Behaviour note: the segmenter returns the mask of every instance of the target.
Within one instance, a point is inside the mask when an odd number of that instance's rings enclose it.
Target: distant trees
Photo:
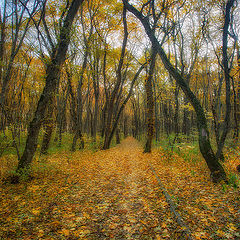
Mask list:
[[[162,5],[162,9],[160,9],[157,13],[156,8],[154,1],[150,1],[142,7],[141,11],[138,10],[130,4],[129,4],[127,0],[123,0],[125,7],[131,12],[139,19],[143,26],[152,44],[157,50],[160,57],[165,67],[181,88],[192,105],[195,111],[197,120],[197,124],[199,135],[199,142],[200,150],[211,172],[211,176],[214,182],[219,182],[222,180],[226,180],[226,174],[222,166],[218,161],[219,153],[219,147],[216,155],[215,155],[210,144],[209,133],[207,122],[203,107],[201,105],[199,100],[196,96],[192,91],[187,83],[187,78],[180,74],[179,70],[174,67],[174,66],[168,58],[164,50],[155,34],[156,21],[157,23],[160,19],[161,15],[165,13],[164,11],[168,11],[167,6]],[[227,45],[227,35],[224,35],[227,30],[229,26],[229,12],[234,2],[235,1],[228,1],[226,5],[225,19],[223,38],[223,49],[226,51]],[[229,79],[229,72],[227,62],[225,67],[224,67],[226,83],[226,105],[230,104],[229,99],[230,90]],[[223,135],[223,139],[227,132],[228,116],[225,120],[225,129]],[[148,15],[144,16],[143,12],[144,8],[148,8]],[[229,116],[230,112],[227,105],[227,113]],[[222,61],[227,61],[226,57],[224,57]],[[150,17],[152,18],[151,21],[155,24],[151,24]],[[224,50],[223,51],[224,56]]]
[[[71,4],[67,5],[65,9],[66,13],[63,23],[60,29],[59,39],[58,40],[50,59],[50,61],[47,65],[46,70],[46,83],[42,94],[38,102],[38,105],[33,118],[29,125],[28,132],[25,149],[21,158],[18,165],[17,171],[21,173],[22,172],[27,171],[30,166],[37,147],[38,137],[41,125],[45,115],[47,107],[53,99],[57,86],[58,79],[59,77],[60,69],[65,60],[68,48],[70,41],[70,33],[73,22],[79,8],[84,0],[73,0]]]
[[[225,2],[213,1],[170,1],[152,0],[131,4],[126,0],[113,2],[98,0],[87,1],[83,4],[83,0],[63,1],[38,0],[30,1],[16,1],[12,0],[1,3],[0,20],[0,137],[5,137],[10,130],[12,141],[10,145],[16,149],[19,160],[18,173],[21,173],[30,166],[38,145],[40,134],[42,138],[40,154],[46,154],[54,136],[55,144],[59,147],[64,144],[63,140],[66,134],[72,139],[70,150],[83,149],[90,141],[93,146],[107,150],[116,136],[116,143],[129,134],[145,142],[144,152],[151,152],[152,140],[159,141],[166,137],[169,145],[175,144],[183,137],[190,142],[198,132],[200,150],[210,170],[214,182],[226,180],[226,174],[218,160],[223,159],[224,145],[232,130],[234,141],[238,142],[239,130],[239,111],[240,105],[238,20],[236,14],[239,10],[237,1],[229,0]],[[22,138],[28,131],[25,149],[21,153]],[[216,145],[209,143],[214,135]]]
[[[44,1],[25,1],[24,6],[22,5],[20,1],[11,0],[11,1],[4,0],[1,4],[0,19],[0,84],[1,88],[0,95],[0,128],[3,132],[10,123],[14,125],[22,119],[21,115],[16,113],[22,113],[21,104],[23,100],[23,94],[26,84],[28,75],[30,71],[30,65],[33,59],[31,55],[32,48],[26,44],[26,37],[32,25],[31,20],[41,9]],[[12,128],[13,137],[15,140],[16,130]],[[16,128],[20,129],[21,125]],[[18,78],[18,82],[14,80]],[[28,11],[25,9],[28,8]]]

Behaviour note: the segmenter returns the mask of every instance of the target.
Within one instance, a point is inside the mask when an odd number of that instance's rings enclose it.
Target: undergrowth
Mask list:
[[[178,135],[177,137],[173,134],[168,136],[164,136],[160,141],[154,141],[153,143],[155,148],[163,152],[166,157],[167,161],[177,161],[179,157],[185,161],[193,165],[193,168],[191,166],[191,175],[194,176],[198,174],[194,167],[200,164],[206,164],[200,152],[198,143],[197,134],[187,137],[184,135]],[[228,183],[229,181],[229,186],[236,188],[240,187],[240,179],[239,174],[236,170],[236,166],[240,163],[239,158],[240,160],[240,147],[238,143],[232,141],[232,139],[227,139],[226,144],[224,151],[224,157],[225,161],[220,163],[224,166],[227,173]],[[226,192],[227,184],[222,184],[222,190]],[[216,149],[214,142],[212,138],[213,148]]]

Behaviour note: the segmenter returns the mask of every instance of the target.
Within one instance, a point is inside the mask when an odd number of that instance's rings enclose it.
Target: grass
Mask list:
[[[206,164],[200,152],[198,143],[197,138],[198,138],[197,134],[187,137],[183,135],[178,135],[178,141],[174,140],[175,136],[173,134],[168,136],[164,136],[160,141],[154,143],[155,148],[160,148],[165,155],[168,161],[177,161],[177,159],[181,158],[185,161],[189,163],[190,170],[192,177],[200,173],[194,168],[198,168],[202,164]],[[225,161],[221,163],[224,167],[227,174],[227,177],[229,182],[229,186],[236,188],[240,187],[240,179],[239,174],[236,169],[236,166],[240,164],[240,147],[239,143],[233,142],[232,138],[227,138],[224,150],[224,155]],[[222,190],[226,192],[227,185],[222,183]],[[214,144],[214,139],[211,140],[214,149],[216,150],[216,144]],[[194,139],[194,141],[190,142],[189,139]]]
[[[56,140],[53,134],[50,144],[47,155],[41,155],[40,153],[42,137],[43,137],[43,131],[41,131],[39,135],[39,140],[36,152],[33,161],[38,163],[36,165],[32,164],[34,167],[33,172],[38,172],[41,174],[45,174],[48,170],[53,170],[54,166],[48,164],[46,159],[56,154],[63,154],[71,157],[72,152],[71,151],[71,147],[73,138],[72,134],[66,132],[62,134],[62,143],[60,146]],[[15,170],[17,166],[18,161],[16,149],[13,145],[13,141],[12,139],[10,130],[6,129],[5,134],[1,133],[0,138],[0,151],[2,148],[2,154],[0,154],[0,181],[8,176],[16,175]],[[95,152],[102,148],[104,139],[97,135],[95,142],[93,138],[89,137],[85,134],[83,135],[84,143],[84,149],[80,149],[80,151],[88,151]],[[20,137],[18,148],[21,156],[23,154],[26,139],[26,135],[22,133]],[[110,148],[116,146],[115,138],[113,138]],[[78,147],[79,139],[75,150],[79,151]]]
[[[12,134],[9,128],[8,127],[5,131],[5,133],[4,135],[2,131],[0,134],[0,157],[6,155],[17,154],[16,149],[14,146],[14,141],[12,137]],[[15,139],[17,143],[20,154],[22,154],[22,153],[24,149],[26,139],[26,135],[25,132],[20,132],[20,136],[19,137]]]
[[[179,134],[177,138],[176,139],[174,134],[172,134],[168,136],[163,136],[160,141],[156,142],[155,140],[153,144],[157,148],[161,148],[164,153],[170,157],[174,154],[178,155],[187,161],[195,161],[198,159],[195,157],[199,155],[199,148],[198,144],[197,137],[196,135],[187,136],[185,135]]]
[[[177,156],[192,164],[195,166],[201,163],[203,159],[200,153],[197,139],[197,135],[196,133],[190,136],[180,135],[179,134],[177,140],[174,134],[167,136],[162,136],[161,140],[157,142],[153,142],[155,148],[160,148],[168,161],[175,161]],[[43,132],[40,132],[39,142],[35,156],[35,160],[38,161],[38,167],[40,172],[46,172],[50,168],[44,159],[52,155],[62,153],[71,156],[71,147],[73,135],[68,133],[63,133],[61,146],[58,145],[58,142],[54,141],[54,135],[52,138],[47,156],[40,156],[40,146]],[[1,158],[0,171],[0,179],[2,179],[7,170],[9,176],[16,168],[18,160],[16,153],[16,149],[12,145],[11,131],[7,130],[5,132],[5,136],[0,135],[0,147],[5,148]],[[228,176],[229,182],[233,187],[237,187],[240,185],[238,173],[236,171],[236,167],[239,163],[238,159],[240,159],[240,149],[238,144],[234,143],[228,139],[225,149],[225,163],[224,163]],[[88,151],[95,152],[102,148],[104,139],[99,136],[96,137],[96,141],[86,135],[83,135],[85,147],[82,151]],[[18,147],[21,155],[24,149],[26,138],[25,134],[22,133],[20,137],[20,144]],[[193,177],[198,173],[194,169],[190,171]],[[117,145],[114,137],[111,146],[112,147]],[[142,139],[142,147],[144,142]]]

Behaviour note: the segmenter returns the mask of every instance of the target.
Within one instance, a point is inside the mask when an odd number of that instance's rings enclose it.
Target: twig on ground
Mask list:
[[[155,176],[162,191],[170,207],[170,209],[174,215],[174,217],[179,225],[182,227],[183,231],[187,238],[187,239],[192,240],[192,235],[189,228],[185,223],[180,214],[177,212],[175,203],[172,201],[171,197],[165,188],[161,181],[156,172],[152,166],[153,165],[149,164],[150,168]]]

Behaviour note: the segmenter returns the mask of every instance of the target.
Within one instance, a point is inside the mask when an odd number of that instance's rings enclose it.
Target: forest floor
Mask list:
[[[64,152],[50,155],[44,158],[36,159],[33,165],[34,179],[30,182],[24,182],[14,185],[1,183],[0,192],[0,239],[111,239],[188,239],[184,234],[185,228],[178,225],[171,211],[164,195],[149,165],[151,164],[177,207],[179,213],[192,233],[192,239],[240,239],[240,196],[239,188],[222,184],[215,185],[210,182],[208,170],[203,161],[186,161],[179,157],[174,155],[169,158],[161,149],[155,150],[150,154],[143,154],[141,145],[134,139],[129,137],[120,144],[108,150],[95,152],[85,151],[79,151],[74,153]]]

